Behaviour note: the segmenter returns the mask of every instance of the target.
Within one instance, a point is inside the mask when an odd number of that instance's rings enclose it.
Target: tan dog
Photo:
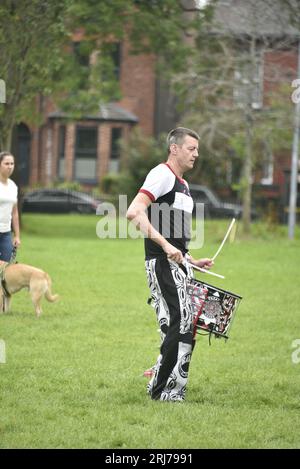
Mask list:
[[[51,291],[51,279],[47,273],[39,269],[29,265],[17,263],[15,264],[7,264],[6,262],[0,261],[0,268],[5,267],[4,276],[4,286],[6,293],[5,295],[1,287],[0,289],[0,311],[6,312],[9,311],[11,295],[19,291],[24,288],[28,288],[30,293],[37,317],[39,317],[42,312],[40,303],[43,296],[50,302],[54,302],[58,299],[58,295],[53,295]]]

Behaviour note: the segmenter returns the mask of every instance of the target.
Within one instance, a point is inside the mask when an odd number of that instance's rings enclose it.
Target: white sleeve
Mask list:
[[[147,194],[152,201],[152,202],[156,200],[160,197],[166,194],[173,188],[175,180],[175,176],[169,168],[164,164],[160,164],[151,170],[148,174],[139,192]]]
[[[14,198],[16,203],[17,202],[18,192],[18,187],[13,180],[9,179],[9,191],[12,197],[13,200]]]

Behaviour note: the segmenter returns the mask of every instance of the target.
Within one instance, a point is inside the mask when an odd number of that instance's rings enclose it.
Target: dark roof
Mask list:
[[[97,113],[93,114],[85,115],[80,118],[80,120],[93,120],[110,121],[123,122],[138,123],[138,117],[134,114],[128,111],[114,103],[108,103],[106,104],[101,104]],[[48,114],[49,119],[62,118],[66,118],[71,117],[66,113],[59,110]]]
[[[286,37],[286,36],[295,37],[300,35],[299,23],[291,26],[291,19],[294,19],[292,10],[288,9],[283,0],[218,0],[215,7],[213,25],[211,32],[215,33],[228,34],[232,36],[254,35],[258,37],[263,36],[267,36],[271,38]]]

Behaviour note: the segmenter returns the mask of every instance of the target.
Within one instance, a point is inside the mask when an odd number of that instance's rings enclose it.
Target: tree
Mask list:
[[[32,115],[34,108],[32,101],[39,92],[46,93],[50,90],[61,65],[61,55],[60,48],[66,37],[66,30],[64,24],[64,19],[66,8],[66,2],[57,0],[53,1],[50,9],[48,1],[28,0],[21,2],[11,0],[3,0],[0,6],[0,77],[6,82],[6,102],[0,109],[0,148],[10,150],[13,126],[26,114],[30,114],[27,109],[30,104]]]
[[[210,162],[214,157],[214,164],[219,162],[219,168],[236,157],[242,167],[242,177],[240,181],[243,205],[243,230],[249,233],[252,193],[253,171],[258,162],[280,147],[286,147],[286,135],[291,129],[292,104],[288,94],[283,92],[282,83],[290,85],[293,70],[287,61],[286,69],[282,71],[282,62],[276,62],[274,51],[282,51],[282,57],[294,48],[297,41],[298,31],[291,22],[289,4],[282,0],[267,0],[263,2],[259,0],[233,0],[225,5],[218,0],[211,2],[213,20],[207,27],[203,27],[197,39],[198,51],[198,59],[193,62],[188,72],[174,78],[174,85],[182,96],[183,108],[189,111],[184,113],[186,121],[198,129],[203,138],[202,149]]]
[[[138,127],[131,132],[128,140],[119,142],[122,148],[122,167],[120,173],[109,173],[104,176],[101,181],[101,185],[104,192],[114,196],[121,194],[126,194],[130,203],[142,185],[148,172],[155,166],[162,162],[167,157],[166,140],[166,134],[160,134],[159,138],[150,137],[146,137]]]
[[[99,100],[108,100],[118,95],[117,85],[113,77],[113,65],[110,56],[114,41],[120,41],[127,35],[131,41],[133,53],[154,52],[162,57],[169,66],[177,69],[183,65],[189,49],[182,40],[183,34],[188,34],[192,21],[183,15],[186,10],[190,10],[194,2],[166,0],[162,2],[154,0],[141,1],[133,0],[50,0],[2,0],[0,7],[0,79],[5,80],[7,91],[6,104],[0,107],[0,148],[10,149],[13,126],[23,119],[30,124],[37,115],[36,97],[40,94],[63,98],[64,108],[72,112],[75,118],[88,110],[93,111],[99,104]],[[77,57],[70,53],[73,32],[79,27],[83,34],[79,45]],[[93,51],[95,59],[93,67],[88,67],[89,57]]]

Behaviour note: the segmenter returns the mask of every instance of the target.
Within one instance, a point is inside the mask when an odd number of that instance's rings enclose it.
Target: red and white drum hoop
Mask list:
[[[194,335],[203,331],[214,334],[217,337],[229,338],[229,333],[235,313],[242,297],[233,293],[211,285],[207,283],[194,279],[189,279],[187,286],[187,292],[190,297],[193,311],[194,323]]]

